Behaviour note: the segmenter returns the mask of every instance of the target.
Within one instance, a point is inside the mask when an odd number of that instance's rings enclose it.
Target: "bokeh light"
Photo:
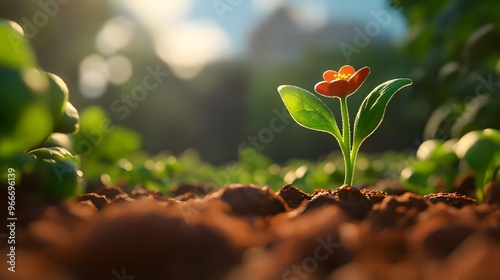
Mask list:
[[[96,54],[91,55],[83,59],[80,65],[80,73],[79,86],[80,90],[85,97],[90,98],[95,98],[99,97],[105,93],[107,86],[107,80],[109,76],[109,71],[104,58]]]
[[[204,66],[221,58],[228,49],[229,45],[229,40],[224,32],[216,25],[211,22],[205,22],[201,21],[197,22],[191,21],[162,32],[155,34],[155,51],[157,55],[171,67],[174,74],[181,78],[188,79],[193,78],[200,73]]]
[[[109,73],[109,82],[116,85],[122,84],[129,80],[132,75],[133,71],[133,67],[131,62],[126,56],[122,55],[115,55],[107,59],[106,63]]]
[[[96,40],[96,47],[101,54],[109,55],[114,53],[125,47],[129,44],[133,37],[134,33],[134,27],[133,23],[129,20],[121,16],[116,16],[107,21],[102,27],[97,35]]]

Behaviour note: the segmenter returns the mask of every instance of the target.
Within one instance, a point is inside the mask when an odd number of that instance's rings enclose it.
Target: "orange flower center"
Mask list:
[[[334,77],[335,80],[347,80],[345,81],[349,80],[349,78],[353,75],[351,74],[335,74]]]

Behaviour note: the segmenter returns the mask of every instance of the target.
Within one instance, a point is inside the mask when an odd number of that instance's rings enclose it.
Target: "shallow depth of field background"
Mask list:
[[[392,78],[407,77],[414,79],[414,85],[396,96],[389,106],[384,123],[362,148],[362,152],[374,153],[389,150],[416,150],[423,139],[433,137],[446,139],[476,128],[498,127],[500,82],[498,1],[405,1],[393,3],[384,0],[364,1],[293,1],[271,0],[212,1],[190,0],[52,0],[26,1],[0,3],[0,17],[20,22],[37,54],[41,67],[62,77],[70,89],[70,100],[81,113],[89,106],[101,105],[115,125],[128,127],[138,133],[143,149],[152,155],[167,150],[176,155],[193,147],[205,161],[220,164],[235,159],[242,145],[249,145],[279,162],[292,158],[315,159],[338,148],[332,136],[304,129],[282,116],[284,107],[275,88],[283,84],[294,84],[312,91],[315,83],[320,82],[323,71],[350,64],[357,68],[370,65],[372,72],[360,90],[349,99],[353,117],[362,99],[376,85]],[[144,80],[155,69],[169,75],[145,86]],[[335,112],[338,100],[324,100]],[[470,114],[457,128],[456,122],[464,114]],[[131,96],[147,86],[146,94]],[[435,113],[440,107],[444,113]]]

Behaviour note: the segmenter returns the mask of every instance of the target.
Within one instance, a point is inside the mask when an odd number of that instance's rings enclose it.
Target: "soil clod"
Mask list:
[[[282,197],[290,208],[295,209],[305,201],[307,201],[311,200],[311,196],[294,186],[288,184],[288,185],[283,186],[276,194]]]
[[[467,205],[478,204],[476,200],[469,197],[465,195],[462,195],[458,193],[449,193],[441,192],[439,193],[432,194],[426,195],[424,197],[425,199],[434,204],[441,202],[449,205],[450,206],[457,208],[461,208]]]
[[[89,193],[81,195],[78,199],[78,201],[82,202],[83,201],[90,201],[96,208],[100,210],[102,209],[110,203],[110,200],[103,195],[101,195],[94,193]]]
[[[364,196],[368,198],[368,199],[372,204],[376,204],[381,203],[384,199],[384,198],[388,196],[388,193],[383,191],[374,190],[365,188],[365,189],[360,190],[360,191]]]
[[[228,203],[231,207],[233,212],[238,215],[247,216],[270,216],[286,211],[286,202],[281,197],[276,195],[267,187],[262,188],[256,185],[233,184],[225,187],[218,191],[215,196],[220,198],[223,202]]]
[[[500,183],[498,182],[490,182],[484,187],[485,202],[489,204],[500,204]]]

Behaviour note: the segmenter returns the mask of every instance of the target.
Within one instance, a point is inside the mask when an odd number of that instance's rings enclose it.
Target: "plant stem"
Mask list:
[[[358,153],[360,146],[361,143],[356,143],[356,141],[353,141],[353,145],[351,150],[350,159],[350,164],[352,165],[353,169],[354,170],[354,168],[357,158]],[[354,172],[354,171],[353,171],[351,175],[351,181],[353,180]]]
[[[341,109],[342,121],[342,127],[343,145],[341,145],[342,151],[344,157],[345,169],[345,175],[344,184],[351,185],[353,177],[353,167],[351,163],[350,147],[351,143],[350,127],[349,116],[347,102],[347,98],[343,97],[345,98],[340,98]]]
[[[476,172],[475,176],[476,194],[476,198],[480,203],[483,202],[484,202],[484,195],[485,177],[484,172],[478,171],[480,172]]]

